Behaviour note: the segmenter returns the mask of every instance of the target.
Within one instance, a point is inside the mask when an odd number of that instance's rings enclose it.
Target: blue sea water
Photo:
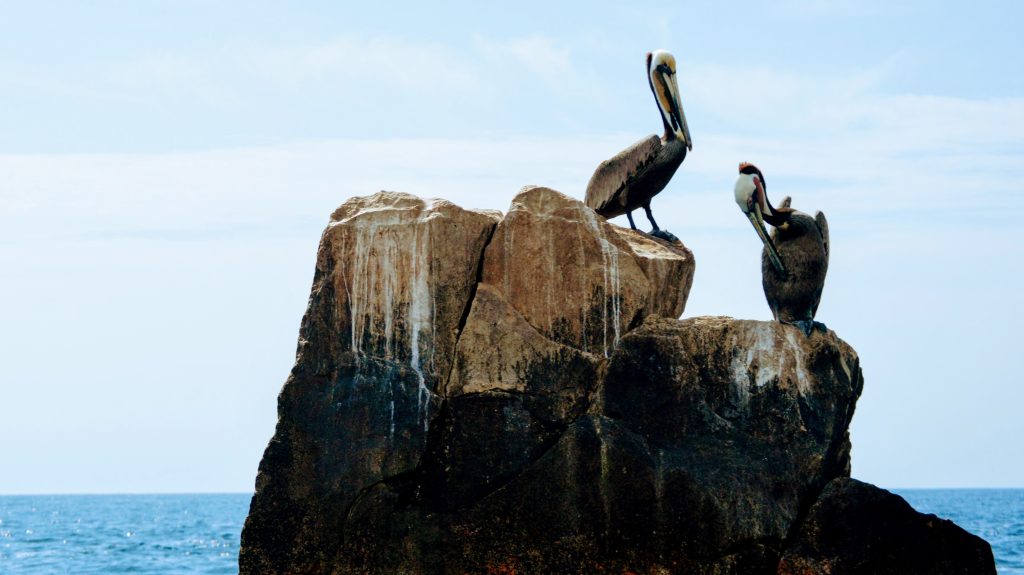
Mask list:
[[[128,573],[149,575],[216,574],[237,574],[237,557],[240,534],[251,496],[247,494],[207,494],[199,495],[114,495],[0,496],[0,573],[7,575],[94,574]],[[991,543],[1000,575],[1024,575],[1024,490],[900,490],[894,490],[920,511],[950,519]]]
[[[112,495],[0,496],[0,573],[8,575],[91,574],[237,574],[237,559],[241,529],[246,516],[251,494],[191,494],[187,495]]]

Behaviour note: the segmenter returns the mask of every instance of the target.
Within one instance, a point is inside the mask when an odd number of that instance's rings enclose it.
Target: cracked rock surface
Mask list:
[[[693,278],[695,260],[687,248],[607,223],[578,201],[546,188],[531,187],[516,195],[508,214],[464,210],[448,202],[386,192],[348,201],[334,213],[322,239],[308,308],[302,323],[296,364],[280,395],[278,427],[263,457],[239,555],[241,574],[628,573],[773,573],[824,486],[850,471],[848,426],[864,382],[856,352],[832,332],[804,335],[794,326],[717,317],[680,320]]]

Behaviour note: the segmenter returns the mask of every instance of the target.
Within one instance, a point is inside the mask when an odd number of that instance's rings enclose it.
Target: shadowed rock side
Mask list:
[[[995,575],[996,571],[991,547],[987,542],[965,531],[950,521],[917,512],[901,497],[869,484],[842,477],[831,482],[811,509],[809,516],[797,535],[793,546],[785,552],[778,570],[778,575],[811,575],[821,573],[836,575]]]
[[[608,362],[547,341],[499,301],[496,290],[481,285],[460,343],[449,392],[454,397],[438,425],[439,442],[425,459],[423,476],[402,485],[390,483],[359,499],[343,528],[347,541],[337,564],[339,573],[773,573],[789,530],[827,481],[849,473],[849,444],[847,427],[863,383],[856,353],[830,332],[805,338],[794,326],[706,317],[683,321],[653,317],[624,337]],[[473,335],[476,320],[501,335]]]
[[[786,536],[803,509],[831,478],[850,475],[848,428],[863,384],[857,353],[832,332],[805,337],[797,329],[772,322],[739,321],[728,318],[699,318],[683,321],[654,318],[625,339],[610,364],[604,385],[603,412],[641,439],[655,468],[654,483],[647,506],[654,519],[644,540],[654,545],[644,555],[660,549],[675,549],[670,565],[699,570],[698,564],[725,565],[765,554],[777,557]]]

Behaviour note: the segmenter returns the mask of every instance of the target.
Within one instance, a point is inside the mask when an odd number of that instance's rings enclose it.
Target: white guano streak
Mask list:
[[[777,340],[777,326],[770,323],[763,323],[752,328],[745,338],[735,344],[738,352],[734,354],[731,365],[731,370],[737,398],[742,406],[746,406],[750,399],[751,383],[758,389],[774,381],[784,385],[782,379],[789,374],[793,374],[799,394],[805,395],[812,391],[813,381],[806,368],[803,348],[794,329],[785,329],[785,344],[777,345],[782,342]]]
[[[618,257],[618,248],[607,239],[600,221],[598,221],[596,212],[580,205],[579,210],[584,220],[593,231],[596,238],[600,245],[603,263],[603,294],[602,309],[603,353],[606,358],[610,356],[608,341],[608,325],[611,320],[613,334],[612,351],[618,345],[621,334],[621,304],[620,279]],[[609,292],[611,295],[609,304]]]
[[[411,286],[409,291],[410,301],[407,324],[410,335],[410,366],[416,374],[418,382],[417,397],[418,414],[422,419],[424,432],[429,429],[429,407],[431,394],[425,383],[420,354],[420,330],[425,329],[432,331],[434,304],[428,279],[430,274],[430,244],[429,223],[422,220],[414,227],[412,247],[410,251]],[[419,237],[421,232],[425,237],[422,242]],[[430,342],[432,350],[434,342]]]
[[[371,349],[369,353],[382,352],[385,359],[393,360],[401,355],[394,347],[399,340],[395,337],[396,306],[406,303],[405,331],[409,340],[409,366],[417,376],[417,415],[425,432],[429,427],[429,402],[431,394],[426,385],[420,348],[421,333],[425,330],[433,334],[434,303],[430,279],[430,265],[431,239],[426,215],[421,215],[415,222],[408,222],[397,213],[378,212],[373,215],[373,221],[358,219],[345,222],[354,231],[351,272],[345,287],[348,295],[351,330],[351,350],[358,360],[365,353],[362,344],[365,337],[373,344],[383,339],[383,350]],[[389,436],[395,435],[393,390],[389,411]],[[404,268],[410,271],[407,285],[403,286],[398,273]],[[373,334],[375,320],[383,322],[383,333]],[[407,241],[403,230],[411,230],[411,242]],[[431,354],[426,363],[433,360],[433,341],[431,337]]]
[[[598,418],[594,420],[596,433],[599,443],[600,468],[599,492],[602,503],[604,514],[604,526],[606,535],[610,531],[612,510],[611,507],[611,464],[609,454],[609,447],[607,443],[605,434],[602,431],[601,420]]]

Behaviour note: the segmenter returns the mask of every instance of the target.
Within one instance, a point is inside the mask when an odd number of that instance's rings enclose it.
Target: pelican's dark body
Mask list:
[[[808,322],[814,319],[820,300],[828,267],[829,251],[827,223],[821,211],[814,217],[794,210],[777,214],[785,221],[777,223],[769,221],[776,228],[771,232],[772,240],[786,269],[785,277],[776,270],[769,257],[767,246],[762,253],[762,283],[766,299],[776,320],[787,323]]]
[[[600,163],[587,185],[585,204],[607,219],[626,214],[632,229],[636,229],[631,212],[642,207],[652,226],[651,235],[670,241],[676,241],[675,236],[660,228],[655,221],[650,207],[651,199],[665,188],[693,146],[679,96],[674,57],[663,49],[647,54],[646,63],[648,83],[657,105],[664,130],[664,136],[651,135],[635,143],[611,158]]]
[[[606,218],[611,218],[631,212],[636,209],[649,205],[651,199],[665,188],[687,155],[687,145],[675,137],[666,139],[651,135],[601,163],[595,171],[588,186],[586,204]]]

